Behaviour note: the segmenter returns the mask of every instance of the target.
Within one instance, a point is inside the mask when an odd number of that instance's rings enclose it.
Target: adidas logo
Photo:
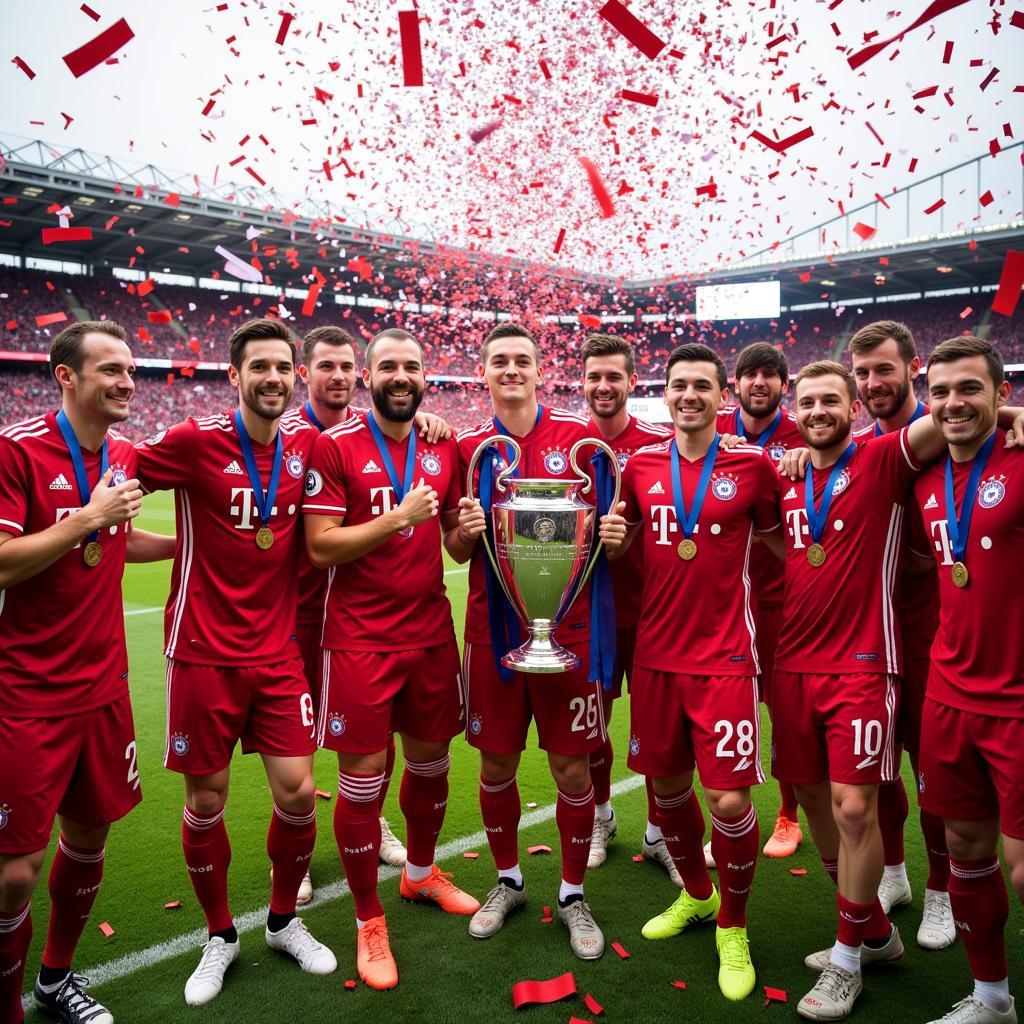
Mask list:
[[[363,474],[380,473],[381,471],[380,467],[376,464],[374,460],[370,459],[363,468],[362,472]]]
[[[664,494],[665,492],[661,482],[657,481],[648,491],[649,494],[658,494],[656,495]]]
[[[936,508],[938,507],[937,499],[934,493],[932,493],[923,507],[926,510]]]
[[[49,488],[51,490],[70,490],[73,488],[62,472],[50,483]]]
[[[243,471],[236,460],[232,460],[225,468],[223,471],[224,474],[243,475]]]
[[[797,498],[795,487],[791,487],[782,500],[788,500],[792,498]]]

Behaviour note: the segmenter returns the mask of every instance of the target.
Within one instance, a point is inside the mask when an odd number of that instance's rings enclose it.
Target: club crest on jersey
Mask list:
[[[782,459],[786,452],[786,448],[782,445],[778,443],[773,443],[768,445],[766,450],[769,457],[775,464]]]
[[[171,744],[171,748],[176,756],[183,757],[189,752],[190,746],[189,738],[186,734],[176,733],[172,735]]]
[[[160,443],[166,435],[166,430],[163,430],[145,439],[145,444],[152,446],[154,446]]]
[[[627,464],[630,456],[630,452],[616,452],[615,454],[616,460],[619,466],[620,470],[625,470]]]
[[[1005,495],[1005,489],[1004,482],[1006,477],[1002,475],[982,482],[979,487],[978,494],[978,504],[985,509],[991,509],[1000,503]]]
[[[630,738],[629,747],[630,755],[634,756],[634,757],[638,755],[640,748],[639,740],[634,736]]]
[[[321,492],[323,488],[323,479],[321,474],[316,469],[311,469],[306,473],[304,485],[304,493],[306,497],[311,497],[315,496]]]
[[[305,466],[303,459],[299,454],[293,453],[285,455],[285,467],[290,476],[295,479],[302,479],[304,474]]]
[[[726,501],[730,500],[736,496],[737,490],[737,485],[734,479],[730,475],[725,475],[716,478],[712,484],[712,492],[719,500]]]
[[[482,731],[483,725],[481,716],[478,714],[472,714],[469,724],[469,730],[471,734],[478,736]]]
[[[844,468],[840,475],[836,480],[832,492],[833,496],[837,496],[846,490],[850,482],[850,478],[848,470]]]
[[[127,482],[128,478],[126,472],[121,468],[115,468],[112,475],[111,486],[119,486]]]
[[[436,476],[440,475],[442,468],[441,461],[435,453],[431,452],[426,452],[421,455],[420,460],[421,469],[427,474],[431,476]]]
[[[2,830],[8,823],[10,816],[11,809],[9,805],[5,804],[0,805],[0,830]]]
[[[546,471],[552,474],[560,474],[565,472],[568,467],[568,460],[566,455],[563,451],[557,450],[548,450],[543,457],[543,463]]]
[[[328,729],[331,735],[335,737],[339,737],[344,734],[347,728],[347,723],[344,715],[333,714],[328,717]]]

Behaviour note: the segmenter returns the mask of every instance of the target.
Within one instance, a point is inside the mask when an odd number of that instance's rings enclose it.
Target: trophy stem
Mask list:
[[[530,637],[523,645],[508,652],[502,659],[502,663],[506,668],[529,673],[554,673],[568,671],[578,667],[581,659],[560,645],[553,638],[554,626],[551,620],[535,619],[526,624]]]

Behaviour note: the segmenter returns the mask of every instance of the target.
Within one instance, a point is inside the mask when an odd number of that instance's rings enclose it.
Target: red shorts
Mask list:
[[[669,777],[692,772],[696,766],[703,786],[727,791],[746,787],[765,781],[760,761],[760,714],[756,678],[748,676],[698,676],[661,671],[637,665],[631,682],[630,705],[631,715],[628,766],[635,773],[652,777]]]
[[[900,704],[896,730],[896,739],[916,761],[920,746],[922,714],[925,698],[926,685],[930,667],[930,656],[925,656],[907,656],[904,660],[904,672],[901,678],[900,689]]]
[[[776,778],[799,786],[829,781],[845,784],[869,785],[895,781],[899,762],[894,736],[898,705],[898,685],[895,677],[876,673],[835,674],[795,673],[777,669],[772,680],[772,771]]]
[[[756,647],[761,670],[759,681],[761,700],[770,706],[769,694],[778,644],[778,639],[783,617],[782,605],[772,605],[764,607],[755,606]]]
[[[391,733],[400,732],[423,742],[442,743],[459,734],[465,728],[465,706],[457,643],[453,640],[445,644],[403,651],[343,651],[323,649],[324,668],[317,736],[321,748],[353,754],[369,754],[387,749]]]
[[[190,663],[171,658],[167,659],[167,731],[164,766],[185,775],[205,775],[217,772],[229,765],[235,745],[241,739],[243,752],[285,757],[310,755],[316,750],[314,705],[303,674],[303,662],[298,654],[275,664],[239,667]]]
[[[616,664],[613,677],[613,686],[611,691],[604,690],[603,695],[607,707],[607,702],[621,697],[624,678],[628,685],[632,677],[633,663],[636,647],[637,629],[636,625],[627,627],[618,627],[616,631]]]
[[[607,739],[600,681],[588,681],[589,642],[565,646],[580,658],[580,667],[568,672],[545,674],[513,672],[510,682],[503,682],[498,674],[491,645],[465,643],[462,674],[467,682],[468,700],[467,740],[473,747],[497,755],[514,755],[525,749],[531,719],[536,722],[540,749],[561,756],[577,756],[597,750]]]
[[[323,626],[319,623],[298,623],[296,630],[296,636],[303,664],[305,679],[314,703],[314,709],[318,709],[318,703],[322,682],[321,641]]]
[[[1017,840],[1024,839],[1024,719],[988,716],[953,708],[927,698],[923,709],[918,784],[920,806],[938,816],[952,820],[982,820],[999,816],[1002,834]]]
[[[44,850],[49,844],[55,816],[59,814],[85,826],[100,826],[123,818],[142,798],[137,761],[137,751],[130,699],[127,695],[92,711],[55,718],[0,718],[0,854],[17,855]]]

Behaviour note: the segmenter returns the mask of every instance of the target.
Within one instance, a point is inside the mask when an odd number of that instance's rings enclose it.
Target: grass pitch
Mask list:
[[[161,608],[167,596],[169,567],[167,563],[127,567],[124,593],[143,804],[113,828],[107,847],[106,876],[75,963],[99,981],[94,991],[123,1024],[318,1021],[486,1022],[513,1020],[510,986],[523,979],[547,979],[571,971],[576,979],[578,998],[520,1012],[534,1024],[565,1024],[572,1016],[593,1021],[582,996],[593,994],[609,1022],[796,1020],[794,1004],[814,982],[802,956],[834,941],[834,898],[808,837],[796,857],[781,862],[761,858],[750,902],[747,925],[759,981],[755,993],[740,1005],[726,1002],[717,988],[713,930],[708,928],[655,944],[640,937],[641,925],[675,898],[676,890],[659,868],[630,860],[638,852],[647,809],[643,786],[628,788],[613,799],[620,826],[605,866],[587,875],[588,898],[610,946],[597,964],[574,959],[561,924],[542,924],[543,907],[555,904],[559,877],[556,830],[551,809],[556,793],[543,756],[534,746],[526,752],[519,775],[525,814],[540,820],[523,830],[521,850],[530,902],[497,937],[482,943],[468,938],[466,920],[400,901],[394,873],[380,883],[402,983],[390,994],[343,986],[355,973],[355,923],[332,833],[333,802],[319,801],[319,835],[311,869],[316,887],[330,897],[302,913],[312,932],[336,952],[340,970],[325,979],[305,975],[289,960],[266,949],[260,925],[242,935],[242,952],[220,997],[204,1008],[185,1007],[182,986],[198,959],[203,920],[184,867],[180,846],[182,780],[162,767],[164,736],[164,673]],[[942,1014],[972,987],[962,945],[940,953],[925,953],[914,944],[927,869],[914,809],[907,828],[907,856],[915,904],[894,914],[909,952],[903,965],[868,975],[854,1021],[926,1021]],[[265,839],[272,804],[259,758],[236,756],[226,819],[233,848],[230,885],[233,912],[243,923],[261,921],[270,894]],[[493,883],[494,871],[480,828],[477,754],[457,739],[452,748],[451,792],[442,843],[453,853],[444,863],[460,886],[482,898]],[[1011,991],[1024,996],[1024,913],[1013,897],[1008,933]],[[627,786],[628,698],[616,707],[610,730],[618,752],[613,781]],[[167,494],[148,497],[140,526],[173,533],[173,504]],[[38,967],[48,912],[45,876],[34,901],[35,936],[28,962],[29,985]],[[778,794],[771,780],[754,793],[764,839],[773,824]],[[465,607],[466,575],[455,571],[446,578],[459,631]],[[337,791],[335,756],[321,752],[316,763],[317,785],[333,794]],[[386,811],[400,836],[405,828],[397,806],[397,769]],[[765,984],[788,992],[789,1005],[762,1006]],[[527,856],[526,846],[548,843],[557,853]],[[616,940],[631,954],[624,961],[610,949]],[[107,939],[97,926],[103,921],[115,930]],[[480,852],[476,860],[462,858],[462,848]],[[29,1024],[48,1019],[30,1008]],[[905,763],[907,790],[916,792]],[[180,899],[180,910],[163,908]]]

